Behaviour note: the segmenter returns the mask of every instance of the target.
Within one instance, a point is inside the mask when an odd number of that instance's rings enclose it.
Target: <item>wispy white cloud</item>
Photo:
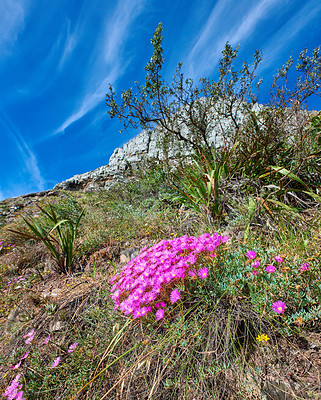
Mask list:
[[[71,34],[70,29],[70,23],[68,20],[67,27],[67,33],[60,60],[58,64],[58,69],[62,69],[69,58],[71,57],[72,53],[76,46],[78,42],[78,34],[77,30]]]
[[[44,189],[44,180],[41,174],[36,156],[31,149],[18,130],[5,113],[5,112],[0,109],[0,122],[3,126],[13,142],[14,142],[19,153],[25,169],[30,180],[25,182],[25,187],[35,187],[39,191]]]
[[[131,25],[137,16],[139,15],[143,8],[143,0],[132,0],[129,2],[126,0],[119,1],[114,13],[110,19],[109,17],[103,36],[103,50],[104,58],[105,62],[109,64],[114,62],[115,56],[119,62],[120,53],[120,49],[123,47],[124,43],[128,36]]]
[[[39,97],[55,84],[62,70],[72,53],[77,43],[74,36],[79,32],[74,32],[70,33],[70,20],[62,24],[63,26],[60,33],[56,35],[54,41],[51,40],[43,41],[42,36],[46,29],[50,29],[49,25],[51,22],[50,20],[46,23],[42,21],[40,28],[41,34],[33,38],[33,40],[27,41],[21,47],[26,55],[34,51],[33,48],[39,44],[39,48],[43,46],[46,50],[41,49],[41,56],[36,55],[32,70],[28,71],[28,75],[21,85],[17,88],[13,94],[19,97],[24,96],[31,98],[35,96]],[[40,41],[44,42],[40,46]],[[20,59],[20,63],[24,62]]]
[[[18,38],[19,33],[24,29],[24,23],[27,11],[29,0],[1,0],[0,5],[0,56],[7,55],[11,51]]]
[[[254,30],[262,19],[267,17],[269,11],[274,11],[277,4],[281,5],[279,0],[262,0],[255,5],[250,11],[249,13],[244,16],[242,21],[238,28],[235,31],[235,33],[231,35],[228,39],[232,45],[236,45],[243,40],[245,40]]]
[[[91,77],[86,85],[79,105],[54,133],[54,135],[64,132],[69,126],[81,118],[103,101],[106,90],[107,83],[115,83],[124,72],[128,64],[128,60],[124,61],[123,52],[124,44],[130,31],[131,24],[140,13],[142,11],[144,2],[143,0],[132,0],[129,2],[126,0],[119,0],[113,13],[105,18],[105,24],[106,28],[101,32],[101,36],[96,38],[97,45],[93,51],[92,62],[87,68],[86,75]],[[75,46],[77,39],[70,37],[66,48]]]
[[[108,76],[106,76],[101,85],[97,88],[95,92],[90,92],[85,95],[82,100],[80,107],[68,117],[60,127],[56,130],[55,134],[62,133],[66,129],[72,124],[80,119],[84,116],[95,107],[102,101],[103,101],[104,95],[106,91],[106,82],[112,82],[116,80],[119,75],[121,71],[115,68]]]
[[[264,56],[260,73],[272,65],[276,63],[278,59],[286,53],[289,54],[284,56],[287,58],[292,54],[294,41],[295,37],[301,34],[302,30],[306,28],[308,24],[313,28],[313,20],[316,20],[315,23],[319,23],[321,11],[321,2],[318,0],[310,0],[289,19],[285,25],[284,25],[271,36],[269,40],[263,48],[263,54]],[[282,61],[286,62],[286,59]]]
[[[263,0],[256,2],[254,6],[244,8],[244,2],[235,3],[233,0],[219,0],[216,4],[208,18],[207,21],[189,55],[185,63],[187,67],[189,75],[196,78],[213,70],[217,64],[220,54],[228,40],[232,45],[236,45],[245,40],[251,35],[258,24],[263,18],[267,18],[269,12],[274,11],[276,6],[280,4],[279,0]],[[236,21],[229,20],[227,24],[227,15],[233,15]],[[226,28],[228,24],[229,28]]]
[[[189,54],[189,60],[190,62],[195,58],[196,54],[203,52],[207,47],[207,49],[212,48],[208,46],[210,41],[218,30],[217,28],[220,24],[221,18],[222,20],[222,15],[229,1],[223,0],[219,0],[214,7],[206,22],[204,27],[199,34],[196,42]]]

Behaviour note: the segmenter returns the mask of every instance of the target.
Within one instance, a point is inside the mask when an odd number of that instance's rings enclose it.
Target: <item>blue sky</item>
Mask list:
[[[276,71],[292,54],[295,59],[306,46],[310,51],[321,44],[321,0],[316,0],[170,0],[0,0],[0,164],[1,168],[0,185],[0,199],[21,195],[26,193],[50,189],[57,183],[79,173],[87,172],[107,163],[113,151],[140,131],[119,134],[120,122],[108,119],[105,95],[109,82],[119,91],[132,87],[133,81],[144,81],[144,68],[152,53],[150,39],[159,22],[163,22],[166,65],[164,70],[165,78],[171,79],[178,62],[183,61],[186,75],[195,79],[207,76],[215,79],[220,52],[228,40],[233,46],[240,44],[240,59],[251,61],[255,48],[263,51],[263,60],[258,75],[264,78],[264,88],[268,88]],[[312,108],[321,109],[320,99],[315,99],[311,104]]]

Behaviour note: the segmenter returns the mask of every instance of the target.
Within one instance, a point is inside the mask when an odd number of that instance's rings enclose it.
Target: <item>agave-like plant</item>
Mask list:
[[[19,231],[12,231],[29,239],[39,240],[42,241],[49,250],[57,263],[57,272],[67,274],[72,272],[75,244],[76,233],[82,217],[84,214],[84,209],[82,210],[77,218],[76,222],[70,219],[59,219],[54,209],[53,205],[49,204],[49,210],[47,210],[42,207],[37,205],[41,212],[48,217],[50,222],[54,226],[47,232],[40,223],[34,218],[30,216],[27,218],[23,216],[23,219],[26,224],[33,233],[33,235]]]
[[[279,174],[287,179],[287,185],[283,183],[282,178],[274,184],[263,186],[269,192],[263,197],[257,197],[261,206],[269,213],[272,218],[277,221],[277,214],[274,214],[270,208],[269,205],[275,206],[276,208],[281,209],[287,214],[300,220],[306,225],[311,228],[321,219],[320,212],[317,212],[321,203],[321,196],[314,192],[310,185],[305,182],[293,172],[281,166],[270,166],[268,172],[260,176],[259,180],[273,174]],[[313,219],[309,221],[300,213],[302,207],[304,209],[309,207],[311,210],[313,206],[316,212]],[[296,188],[294,183],[300,184]]]
[[[231,157],[239,143],[237,143],[229,150],[225,150],[221,152],[220,158],[217,157],[213,148],[210,154],[207,152],[198,152],[192,155],[192,163],[185,169],[181,169],[178,174],[174,174],[174,188],[178,191],[178,195],[174,195],[172,199],[188,206],[197,212],[206,214],[210,222],[220,217],[222,212],[222,190],[221,185],[224,178],[229,179],[233,176],[238,166],[237,164],[231,162]]]

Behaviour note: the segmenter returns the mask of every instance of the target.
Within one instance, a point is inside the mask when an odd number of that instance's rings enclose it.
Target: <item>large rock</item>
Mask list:
[[[113,186],[116,182],[128,180],[126,172],[130,167],[136,168],[143,160],[162,160],[166,158],[173,159],[191,154],[192,148],[187,145],[185,141],[181,141],[172,142],[166,146],[161,145],[164,134],[164,130],[158,126],[155,130],[145,130],[119,148],[115,149],[109,160],[109,164],[83,174],[76,175],[56,185],[54,189],[87,191],[101,189],[108,189]],[[225,113],[229,115],[221,106],[219,113],[213,109],[207,114],[207,134],[208,140],[215,148],[227,145],[223,138],[223,134],[233,129],[233,124],[231,118],[222,116]],[[180,130],[181,135],[187,138],[190,136],[190,131],[186,124],[182,123],[178,119],[176,129]],[[233,113],[235,117],[235,121],[240,125],[244,119],[244,115],[240,109],[234,109]],[[256,105],[252,107],[253,111],[258,111],[262,106]]]
[[[145,160],[163,160],[165,157],[173,159],[177,157],[189,155],[192,150],[187,146],[185,142],[178,143],[174,146],[168,146],[167,150],[161,146],[162,130],[158,128],[152,131],[145,130],[119,148],[115,149],[109,160],[109,164],[98,168],[92,171],[82,174],[76,175],[56,185],[53,190],[76,190],[87,191],[101,189],[108,189],[113,186],[116,182],[123,181],[127,181],[126,172],[130,166],[135,168],[140,163]],[[210,141],[217,147],[223,144],[220,136],[218,130],[213,127],[210,137]],[[181,127],[181,131],[184,136],[188,136],[189,133],[187,127]],[[221,125],[219,129],[224,129],[226,125]]]
[[[114,167],[107,165],[98,168],[92,171],[82,174],[76,175],[62,182],[57,184],[54,188],[54,190],[87,191],[101,189],[107,189],[113,186],[117,182],[126,180],[122,172],[119,168],[115,169]]]

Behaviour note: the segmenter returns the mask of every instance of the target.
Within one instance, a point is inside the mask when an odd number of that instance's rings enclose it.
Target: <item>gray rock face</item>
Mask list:
[[[108,165],[102,166],[92,171],[82,174],[76,175],[56,185],[53,189],[68,190],[80,190],[87,191],[101,189],[109,189],[117,182],[125,182],[129,179],[126,176],[126,171],[129,165],[134,166],[146,158],[158,158],[159,155],[156,144],[157,141],[155,132],[145,130],[121,147],[116,149],[110,158]]]
[[[158,157],[158,155],[153,148],[154,143],[150,146],[153,136],[155,136],[152,131],[143,130],[140,134],[135,137],[121,147],[116,149],[109,159],[109,167],[119,171],[124,171],[129,164],[131,165],[139,163],[145,157]],[[153,137],[153,142],[156,140]]]
[[[62,182],[57,184],[54,188],[54,190],[58,190],[83,191],[87,191],[101,189],[107,189],[113,186],[117,182],[121,181],[125,181],[126,179],[120,169],[107,165],[105,165],[94,170],[83,174],[76,175]]]

